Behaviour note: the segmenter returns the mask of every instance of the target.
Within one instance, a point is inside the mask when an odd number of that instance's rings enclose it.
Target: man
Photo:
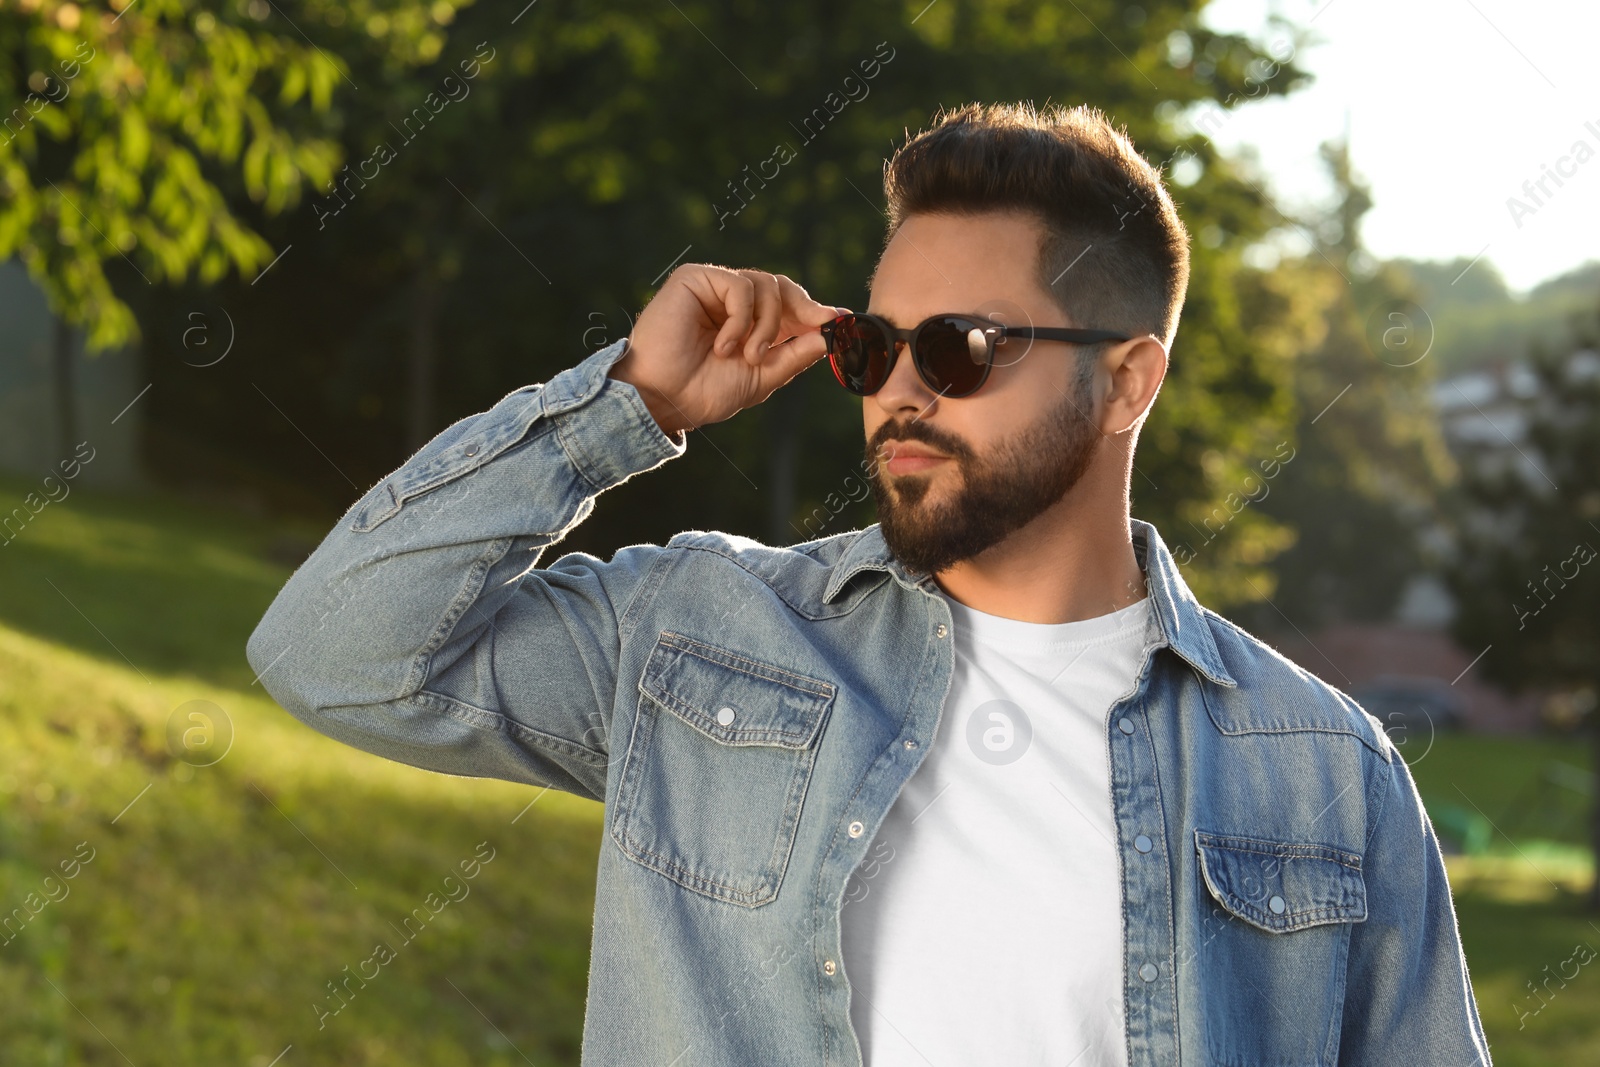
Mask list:
[[[250,640],[249,657],[267,689],[296,717],[348,744],[425,768],[561,788],[605,803],[583,1061],[592,1065],[1223,1064],[1238,1066],[1489,1064],[1438,846],[1405,765],[1374,720],[1354,703],[1194,601],[1159,533],[1127,510],[1135,440],[1163,379],[1187,281],[1187,235],[1159,176],[1097,111],[972,106],[907,142],[886,169],[892,228],[862,316],[818,303],[787,277],[701,265],[679,267],[641,314],[632,336],[446,430],[355,504],[286,586]],[[683,453],[688,432],[756,404],[823,356],[861,403],[880,524],[784,549],[713,531],[536,565],[606,489]]]

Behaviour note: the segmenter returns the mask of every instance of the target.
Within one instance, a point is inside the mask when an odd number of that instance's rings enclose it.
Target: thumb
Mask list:
[[[826,342],[818,329],[812,328],[768,348],[763,355],[759,368],[762,392],[767,394],[791,380],[801,372],[815,363],[826,354]],[[829,320],[834,317],[830,310]]]
[[[783,307],[780,333],[786,338],[768,349],[761,365],[761,381],[764,389],[774,389],[786,383],[826,354],[826,342],[818,328],[836,318],[843,312],[836,307],[820,303],[811,298],[802,287],[787,276],[777,275]]]

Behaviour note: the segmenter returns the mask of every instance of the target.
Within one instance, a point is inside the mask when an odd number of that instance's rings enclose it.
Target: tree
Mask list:
[[[1293,410],[1292,359],[1315,309],[1275,272],[1249,266],[1243,254],[1281,221],[1268,193],[1177,118],[1198,108],[1214,116],[1302,83],[1296,31],[1277,21],[1268,43],[1211,31],[1200,22],[1205,0],[1156,0],[1137,7],[1087,0],[1068,8],[1026,0],[778,7],[749,0],[566,2],[454,9],[447,5],[315,6],[289,15],[262,0],[264,16],[245,39],[286,49],[310,36],[301,79],[256,65],[246,96],[323,80],[326,110],[278,115],[282,146],[311,131],[335,145],[316,168],[263,167],[269,175],[312,178],[316,201],[274,214],[213,165],[216,190],[281,259],[256,282],[254,271],[136,295],[153,379],[149,452],[164,475],[276,484],[280,498],[333,511],[398,463],[419,438],[620,336],[670,265],[683,257],[764,266],[792,274],[823,298],[858,306],[883,234],[881,161],[907,131],[927,126],[940,106],[971,100],[1091,101],[1125,126],[1150,160],[1174,173],[1181,211],[1197,235],[1191,289],[1167,387],[1144,434],[1134,492],[1136,513],[1170,531],[1214,511],[1280,439]],[[859,485],[860,410],[819,371],[803,377],[772,403],[700,432],[685,461],[620,488],[571,541],[595,552],[706,525],[793,542],[872,521]],[[1195,587],[1217,606],[1255,598],[1285,537],[1281,522],[1252,512],[1190,567]],[[328,219],[330,179],[341,191],[391,122],[458,69],[481,41],[497,55],[471,88]],[[201,373],[184,364],[178,330],[200,300],[225,307],[238,326],[234,355]],[[186,41],[180,0],[127,10],[184,65],[207,55],[196,27]],[[217,12],[210,33],[235,24]]]
[[[146,0],[112,14],[61,0],[28,0],[0,12],[0,105],[5,115],[0,146],[0,257],[19,256],[61,320],[85,326],[91,351],[117,345],[137,335],[137,325],[115,282],[181,282],[192,273],[212,283],[231,268],[250,275],[272,259],[272,248],[243,220],[212,167],[232,168],[249,198],[271,212],[293,205],[303,182],[326,181],[332,172],[337,146],[315,130],[306,111],[326,111],[343,68],[333,58],[296,36],[259,29],[266,3],[248,5],[246,15],[206,10],[185,0]]]
[[[498,191],[498,222],[530,248],[560,250],[547,286],[492,234],[467,259],[472,277],[506,312],[479,315],[459,341],[476,352],[524,350],[550,374],[573,361],[571,349],[527,351],[517,324],[534,317],[598,344],[617,338],[669,265],[684,256],[790,272],[823,298],[858,306],[883,234],[881,161],[907,130],[927,126],[938,106],[973,99],[1091,100],[1124,124],[1150,160],[1164,167],[1187,160],[1181,210],[1216,240],[1196,249],[1194,278],[1171,380],[1147,432],[1136,493],[1138,512],[1170,529],[1187,507],[1214,506],[1230,487],[1225,476],[1271,450],[1289,410],[1291,356],[1300,328],[1279,321],[1301,302],[1288,291],[1258,299],[1275,281],[1243,264],[1240,251],[1275,225],[1278,215],[1259,186],[1236,175],[1202,134],[1179,134],[1171,115],[1207,101],[1218,111],[1300,83],[1288,34],[1268,47],[1199,26],[1200,3],[1168,2],[1137,11],[1100,2],[1066,13],[1035,3],[950,2],[886,8],[836,3],[790,10],[746,3],[621,4],[592,24],[580,17],[539,23],[540,34],[507,43],[503,80],[482,100],[500,107],[497,165],[459,183]],[[823,372],[807,376],[759,409],[704,431],[687,461],[625,487],[573,539],[590,550],[707,525],[795,542],[871,520],[870,505],[845,488],[860,481],[860,413]],[[1256,573],[1271,551],[1229,544],[1211,552],[1197,581],[1221,601],[1253,596],[1237,572]],[[1222,466],[1213,473],[1195,461],[1209,447]],[[1240,529],[1265,530],[1270,521],[1250,515]],[[462,393],[452,407],[465,412],[475,404]]]
[[[1302,258],[1279,266],[1302,292],[1322,294],[1318,329],[1294,361],[1295,414],[1289,453],[1278,477],[1259,479],[1259,510],[1297,532],[1293,545],[1273,562],[1277,590],[1272,603],[1254,606],[1247,615],[1256,627],[1267,631],[1308,630],[1335,621],[1378,621],[1390,618],[1407,581],[1428,563],[1423,538],[1433,518],[1434,502],[1454,471],[1431,408],[1431,322],[1402,270],[1374,262],[1360,240],[1360,222],[1373,204],[1367,188],[1351,168],[1347,142],[1328,142],[1320,149],[1337,194],[1328,216],[1303,227],[1313,246]]]
[[[1467,465],[1454,506],[1457,541],[1447,580],[1460,608],[1453,630],[1464,648],[1485,649],[1476,669],[1514,691],[1537,689],[1568,692],[1575,704],[1587,707],[1600,769],[1600,715],[1593,712],[1600,683],[1600,507],[1600,331],[1600,308],[1596,314],[1572,320],[1573,343],[1568,346],[1535,346],[1528,361],[1539,385],[1521,404],[1528,430],[1515,448],[1499,453],[1498,460]],[[1594,822],[1594,848],[1600,858],[1600,798],[1598,794]],[[1600,869],[1598,865],[1590,905],[1600,910]]]

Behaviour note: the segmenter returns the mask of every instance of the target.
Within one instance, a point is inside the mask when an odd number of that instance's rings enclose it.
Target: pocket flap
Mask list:
[[[765,745],[801,749],[812,745],[836,692],[833,684],[801,675],[664,630],[645,665],[639,688],[648,697],[711,739],[727,745]]]
[[[1195,838],[1203,878],[1212,895],[1228,912],[1269,933],[1282,933],[1327,923],[1364,921],[1367,911],[1360,855],[1321,844],[1284,842],[1216,834],[1196,829]]]

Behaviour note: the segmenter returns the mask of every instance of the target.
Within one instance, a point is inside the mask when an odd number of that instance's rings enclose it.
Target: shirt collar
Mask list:
[[[1203,609],[1188,587],[1171,554],[1153,524],[1129,517],[1130,531],[1136,557],[1145,575],[1148,592],[1163,643],[1210,680],[1218,684],[1231,687],[1237,684],[1222,662]],[[885,571],[902,584],[931,594],[938,588],[931,577],[911,574],[890,553],[878,523],[859,531],[834,566],[823,595],[824,604],[835,600],[854,576],[866,570]]]

